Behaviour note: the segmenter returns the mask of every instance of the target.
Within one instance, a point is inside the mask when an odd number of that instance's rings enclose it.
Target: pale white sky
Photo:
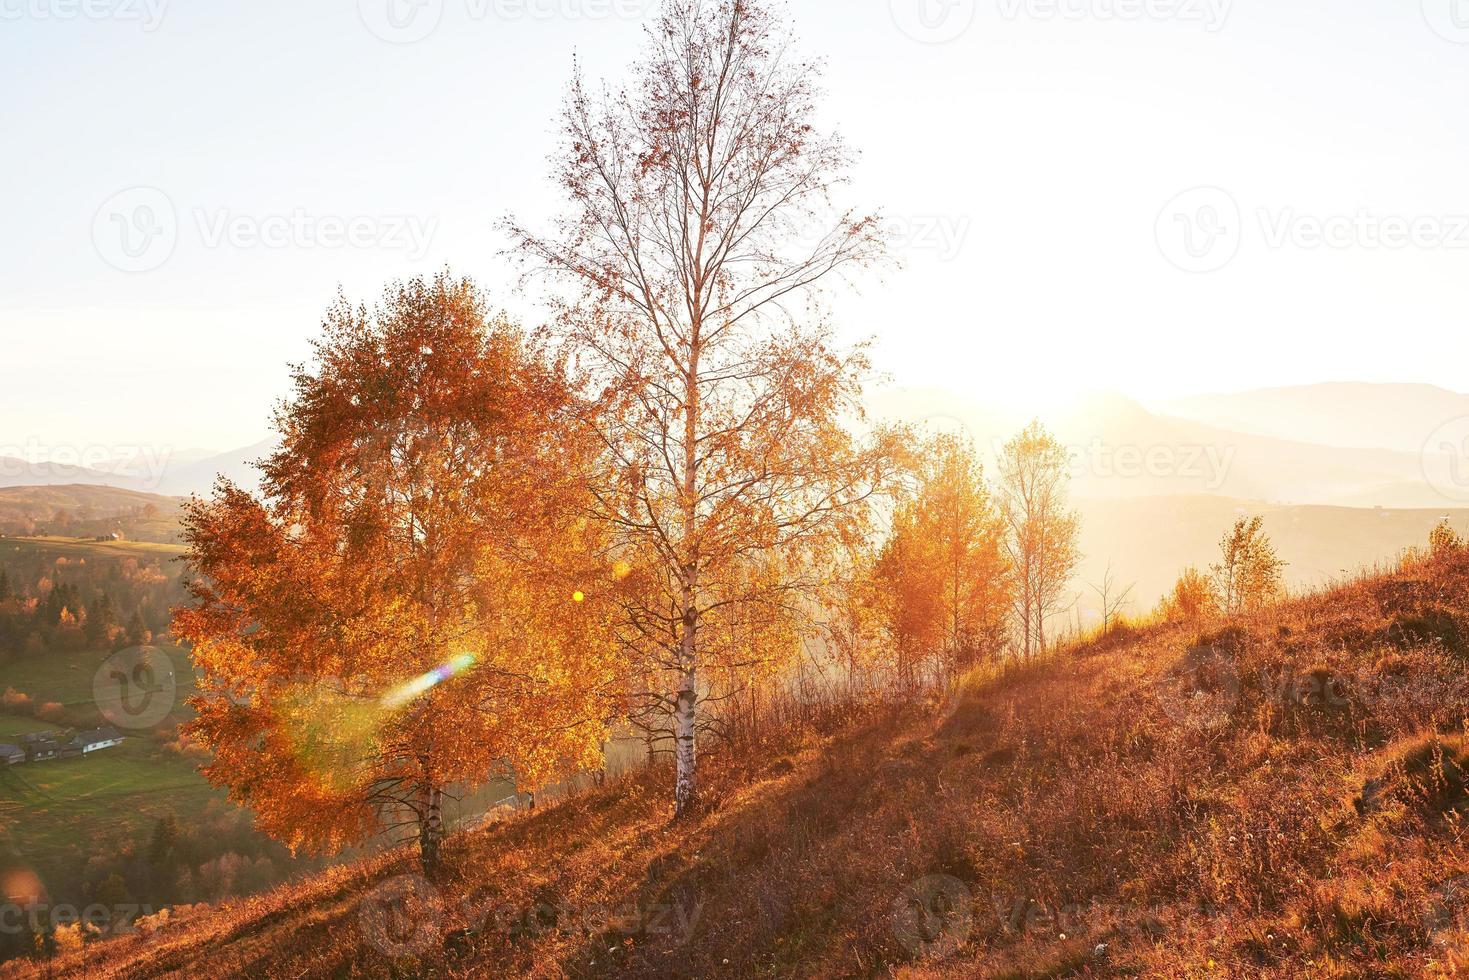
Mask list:
[[[1141,398],[1324,380],[1425,381],[1464,391],[1469,344],[1469,3],[1459,0],[798,0],[789,5],[807,49],[829,59],[827,112],[863,155],[850,195],[893,219],[907,266],[836,304],[847,336],[877,335],[879,364],[901,385],[943,385],[976,399],[1039,407],[1071,388],[1113,388]],[[509,210],[537,222],[556,209],[544,162],[574,51],[593,75],[615,75],[636,55],[650,0],[251,0],[0,0],[0,180],[5,202],[0,262],[0,446],[158,445],[226,449],[260,440],[273,401],[339,282],[351,296],[372,300],[386,280],[451,264],[516,305],[493,222]]]

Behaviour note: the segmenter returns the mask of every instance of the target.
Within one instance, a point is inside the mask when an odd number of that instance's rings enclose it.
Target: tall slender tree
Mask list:
[[[793,643],[751,645],[750,638],[768,629],[788,638],[791,613],[824,578],[820,569],[843,537],[855,536],[883,452],[860,446],[846,426],[861,417],[858,399],[868,364],[863,350],[839,351],[817,302],[817,287],[830,276],[880,258],[883,250],[875,219],[834,208],[831,191],[844,180],[851,157],[841,140],[817,128],[818,65],[796,56],[788,29],[756,0],[671,0],[648,33],[647,49],[627,89],[593,91],[576,75],[562,118],[563,144],[555,159],[555,176],[571,205],[552,235],[541,235],[510,221],[523,258],[567,284],[559,320],[591,401],[587,422],[600,434],[613,478],[596,485],[597,516],[617,533],[640,568],[638,593],[624,592],[623,641],[660,680],[649,701],[671,715],[676,757],[675,813],[685,814],[696,801],[699,705],[718,676],[733,684],[793,652]]]
[[[1046,623],[1059,609],[1080,558],[1078,547],[1079,517],[1067,506],[1068,452],[1038,421],[1034,421],[1003,447],[999,466],[1003,513],[1009,528],[1008,546],[1011,562],[1017,576],[1016,607],[1022,654],[1027,660],[1046,649]]]

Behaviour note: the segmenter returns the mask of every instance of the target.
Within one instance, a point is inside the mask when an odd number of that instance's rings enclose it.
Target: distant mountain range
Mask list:
[[[1283,388],[1180,399],[1147,406],[1117,394],[1087,395],[1041,419],[1073,453],[1072,495],[1084,519],[1082,549],[1087,557],[1076,583],[1085,609],[1087,584],[1099,581],[1109,561],[1118,580],[1135,584],[1136,606],[1150,606],[1187,564],[1206,566],[1216,555],[1218,538],[1236,515],[1262,514],[1295,586],[1316,585],[1365,564],[1392,559],[1402,548],[1426,541],[1428,530],[1445,514],[1464,532],[1469,528],[1469,497],[1449,497],[1426,474],[1446,470],[1438,438],[1425,454],[1424,446],[1449,421],[1469,417],[1469,396],[1430,386],[1345,383]],[[105,470],[0,459],[0,486],[72,488],[64,493],[10,499],[11,517],[23,512],[44,517],[63,507],[103,515],[135,511],[143,498],[93,499],[80,491],[87,486],[163,495],[153,500],[162,515],[176,514],[179,496],[207,493],[221,474],[252,490],[259,482],[251,462],[270,454],[276,442],[268,440],[221,455],[200,450],[173,453],[152,476],[122,460]],[[973,438],[991,470],[998,448],[1030,419],[948,390],[896,388],[875,392],[868,407],[874,419],[920,424],[931,430],[963,431]]]
[[[1469,498],[1448,496],[1425,475],[1449,469],[1438,443],[1425,452],[1430,436],[1457,417],[1469,418],[1469,397],[1426,386],[1326,385],[1258,392],[1240,395],[1216,396],[1218,404],[1200,398],[1182,406],[1199,418],[1160,414],[1116,393],[1086,396],[1042,420],[1073,453],[1073,494],[1082,498],[1127,499],[1179,494],[1212,494],[1235,499],[1350,507],[1433,508],[1469,504]],[[1002,444],[1029,420],[954,393],[935,389],[896,389],[876,394],[870,406],[875,417],[967,432],[991,460]],[[1250,431],[1220,427],[1226,408],[1249,426]],[[1369,428],[1367,418],[1385,417]]]
[[[221,475],[251,490],[258,485],[258,471],[249,464],[271,453],[277,443],[272,439],[225,453],[196,450],[160,452],[157,458],[144,461],[122,458],[108,463],[105,468],[85,467],[47,462],[32,462],[9,457],[0,457],[0,487],[66,486],[71,485],[105,487],[166,496],[187,496],[195,493],[206,495]]]
[[[1286,504],[1433,509],[1469,503],[1469,497],[1447,497],[1425,476],[1426,468],[1443,471],[1442,440],[1428,441],[1450,421],[1469,418],[1469,396],[1426,385],[1339,383],[1200,396],[1155,403],[1151,408],[1116,393],[1086,395],[1041,419],[1074,453],[1073,493],[1080,498],[1125,499],[1180,494],[1205,494]],[[172,452],[150,465],[126,460],[92,468],[0,458],[0,487],[73,484],[107,486],[176,496],[208,492],[220,474],[253,489],[259,474],[249,463],[270,454],[276,443],[271,439],[225,453],[192,450]],[[868,407],[875,418],[967,431],[988,458],[1030,419],[973,397],[941,389],[896,388],[875,392]]]

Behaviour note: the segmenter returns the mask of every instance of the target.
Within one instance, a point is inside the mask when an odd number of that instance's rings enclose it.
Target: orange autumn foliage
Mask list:
[[[184,732],[214,750],[205,775],[255,811],[264,830],[300,849],[329,852],[399,826],[414,827],[426,867],[437,863],[444,791],[509,777],[528,790],[600,763],[618,672],[600,626],[601,603],[569,601],[577,582],[601,573],[598,541],[579,515],[587,447],[563,421],[569,398],[559,370],[510,323],[490,317],[473,284],[443,275],[394,286],[373,313],[340,299],[327,313],[313,366],[294,369],[294,394],[276,413],[281,446],[263,465],[263,500],[223,481],[211,501],[193,501],[187,515],[192,604],[176,613],[174,633],[191,643],[202,676],[197,718]]]

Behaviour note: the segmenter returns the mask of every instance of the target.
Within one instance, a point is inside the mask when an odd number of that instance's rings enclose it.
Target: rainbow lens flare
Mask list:
[[[447,663],[390,690],[383,696],[381,702],[384,707],[391,709],[400,707],[419,697],[439,684],[467,670],[475,664],[476,658],[471,654],[462,654],[455,657]]]

